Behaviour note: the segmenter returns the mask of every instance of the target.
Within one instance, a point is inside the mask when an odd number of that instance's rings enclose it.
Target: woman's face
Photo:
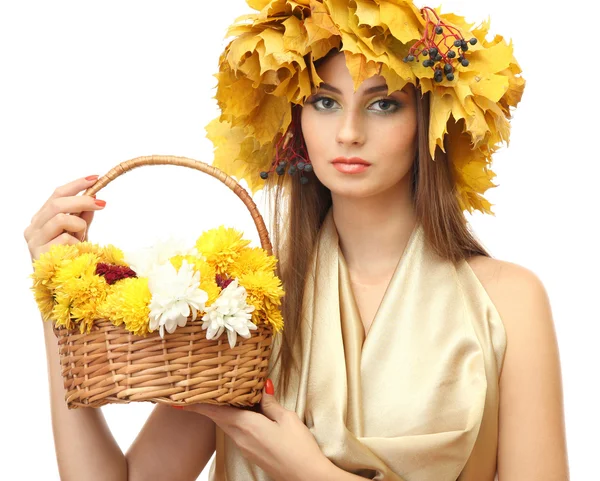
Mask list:
[[[387,89],[369,93],[372,88],[386,85],[384,77],[374,76],[364,81],[354,93],[352,77],[346,66],[343,51],[322,62],[317,72],[324,82],[305,102],[301,116],[301,125],[309,157],[317,177],[333,194],[356,197],[365,197],[375,195],[396,187],[402,180],[406,181],[416,155],[417,135],[416,102],[413,84],[408,84],[404,89],[393,92],[386,96]],[[372,164],[361,172],[355,173],[340,172],[332,161],[339,157],[358,157]]]

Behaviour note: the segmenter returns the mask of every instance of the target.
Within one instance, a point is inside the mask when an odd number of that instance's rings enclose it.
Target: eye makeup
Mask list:
[[[393,98],[389,97],[385,97],[376,100],[370,104],[385,103],[392,105],[392,109],[388,110],[375,110],[376,113],[384,115],[388,115],[397,112],[401,108],[402,104],[398,101]],[[320,112],[333,111],[334,109],[319,107],[317,104],[322,101],[331,101],[336,103],[338,102],[330,97],[324,95],[316,94],[316,95],[305,102],[305,103],[310,105],[316,110]]]

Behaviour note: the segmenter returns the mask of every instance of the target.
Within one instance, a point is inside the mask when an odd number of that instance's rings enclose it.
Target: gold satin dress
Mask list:
[[[306,321],[303,327],[304,343],[295,350],[301,360],[301,370],[292,377],[290,394],[284,399],[276,395],[285,408],[295,411],[312,433],[325,456],[341,469],[369,479],[392,481],[494,481],[498,436],[499,379],[506,347],[506,333],[498,313],[480,282],[465,260],[456,265],[434,253],[425,242],[422,226],[417,224],[399,261],[366,338],[351,286],[347,265],[339,246],[337,231],[330,210],[319,233],[306,283],[303,305]],[[217,427],[216,455],[209,472],[210,481],[266,481],[271,479],[265,472],[245,459],[232,441]],[[270,377],[276,381],[279,372],[276,368]],[[274,348],[278,348],[280,339],[277,335]]]

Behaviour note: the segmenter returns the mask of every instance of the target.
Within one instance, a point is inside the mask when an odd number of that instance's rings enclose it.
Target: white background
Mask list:
[[[39,314],[29,289],[30,259],[22,234],[30,219],[56,187],[84,175],[102,174],[123,161],[142,155],[165,154],[186,156],[211,163],[213,147],[205,137],[203,126],[217,114],[213,79],[226,28],[238,15],[251,11],[243,0],[199,1],[52,1],[1,2],[0,17],[0,131],[2,242],[3,263],[0,276],[2,308],[2,432],[9,449],[3,448],[0,479],[59,479],[53,449],[43,334]],[[599,363],[598,344],[599,239],[597,232],[598,206],[598,102],[595,76],[598,7],[575,0],[552,8],[549,3],[517,0],[447,0],[443,10],[461,13],[475,23],[491,15],[491,31],[512,39],[528,85],[514,118],[511,144],[496,155],[494,166],[499,187],[487,192],[497,216],[474,215],[469,221],[494,256],[526,266],[542,279],[551,298],[562,363],[568,443],[572,480],[589,480],[596,471],[600,425],[595,385]],[[219,182],[199,172],[179,167],[144,167],[119,178],[97,195],[108,203],[91,225],[90,240],[127,248],[141,247],[172,232],[192,242],[199,233],[222,223],[238,227],[256,241],[252,221],[239,200]],[[125,452],[153,407],[148,402],[103,408],[113,433]],[[200,479],[207,479],[208,465]],[[261,195],[255,197],[262,209]]]

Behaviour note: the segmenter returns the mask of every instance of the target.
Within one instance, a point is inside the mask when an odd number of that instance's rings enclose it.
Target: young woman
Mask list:
[[[499,481],[568,480],[559,359],[548,297],[539,279],[524,267],[492,258],[470,233],[460,207],[487,207],[474,186],[461,177],[459,154],[470,155],[464,148],[462,126],[469,135],[478,129],[468,117],[462,124],[446,117],[448,133],[432,158],[429,146],[441,103],[425,74],[392,90],[390,73],[364,75],[356,86],[355,63],[338,42],[313,64],[309,96],[289,111],[289,136],[272,136],[275,151],[268,151],[268,163],[281,175],[267,177],[266,189],[274,196],[273,237],[285,288],[283,336],[276,338],[271,375],[259,412],[201,404],[178,410],[158,404],[127,454],[121,453],[98,409],[66,410],[52,326],[45,324],[56,450],[62,479],[195,480],[215,450],[217,456],[210,470],[210,480],[334,480],[369,479],[406,481],[423,480]],[[76,243],[103,202],[76,195],[94,182],[94,178],[76,180],[57,189],[24,231],[33,260],[55,243]],[[310,32],[310,15],[327,6],[330,17],[320,17],[317,24],[331,32],[343,22],[334,10],[339,3],[324,1],[277,18],[291,29],[296,17]],[[216,152],[215,166],[242,176]],[[257,140],[267,128],[243,131]],[[251,188],[260,169],[246,170]],[[94,449],[72,451],[71,440]],[[380,10],[404,3],[379,1]],[[267,11],[270,1],[252,2]],[[479,101],[492,113],[495,104]],[[508,89],[497,104],[515,92]],[[486,140],[494,141],[492,127]]]

